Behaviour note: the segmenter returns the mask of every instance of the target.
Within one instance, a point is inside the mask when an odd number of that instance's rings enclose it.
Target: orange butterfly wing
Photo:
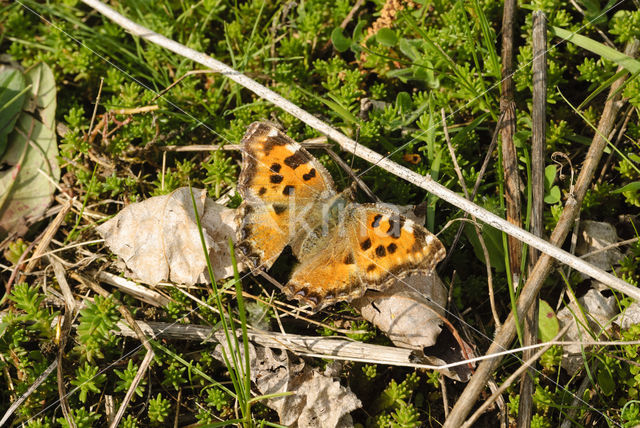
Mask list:
[[[243,163],[238,185],[238,190],[244,200],[240,207],[237,219],[238,225],[238,248],[243,255],[254,267],[269,268],[287,244],[291,242],[297,229],[296,225],[304,219],[314,203],[335,195],[333,182],[328,172],[308,151],[274,126],[265,122],[257,122],[250,125],[242,141],[243,153]]]
[[[289,282],[284,290],[288,297],[304,301],[317,309],[340,300],[350,300],[361,296],[368,288],[381,290],[387,287],[394,280],[401,279],[413,273],[432,271],[445,254],[444,246],[436,237],[423,227],[385,207],[374,205],[361,205],[353,204],[344,209],[340,223],[328,235],[325,240],[320,240],[314,251],[295,269]]]

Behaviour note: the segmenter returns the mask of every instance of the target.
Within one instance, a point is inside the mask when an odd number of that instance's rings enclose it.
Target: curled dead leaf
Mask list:
[[[96,229],[112,252],[121,257],[134,276],[143,282],[154,285],[164,280],[191,285],[196,283],[209,281],[206,263],[200,239],[189,188],[180,188],[170,194],[151,198],[145,201],[129,205],[113,218]],[[193,189],[194,196],[204,235],[206,248],[213,267],[215,277],[219,279],[231,276],[233,272],[227,239],[235,237],[234,210],[219,205],[206,196],[206,190]]]
[[[353,301],[352,306],[359,310],[364,318],[382,331],[398,346],[418,350],[417,357],[435,365],[441,365],[460,361],[474,356],[471,347],[451,334],[450,326],[443,331],[442,327],[447,297],[445,286],[435,273],[429,274],[415,274],[398,281],[382,292],[369,291],[362,297]],[[467,381],[471,374],[470,367],[463,365],[451,370],[440,371],[450,378],[461,381]]]
[[[328,428],[353,426],[350,412],[361,407],[361,403],[354,393],[330,377],[322,374],[306,365],[304,361],[294,356],[287,351],[273,349],[249,343],[251,379],[262,395],[290,392],[293,394],[264,400],[263,403],[277,412],[282,425],[303,428]],[[215,334],[220,344],[212,356],[220,361],[223,361],[222,353],[224,349],[228,356],[229,350],[223,331]]]

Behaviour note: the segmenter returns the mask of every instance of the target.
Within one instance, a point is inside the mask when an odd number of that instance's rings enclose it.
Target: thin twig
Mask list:
[[[579,271],[623,293],[640,300],[640,290],[624,281],[574,256],[522,229],[514,226],[500,217],[476,205],[436,182],[429,176],[424,176],[400,165],[364,146],[357,143],[329,125],[287,100],[283,97],[223,63],[158,34],[127,19],[105,4],[97,0],[83,0],[84,3],[95,9],[134,35],[164,47],[184,57],[206,66],[220,73],[282,109],[336,142],[345,150],[435,195],[461,209],[472,214],[484,222],[532,246]]]
[[[619,97],[619,90],[625,79],[624,75],[613,83],[599,123],[598,129],[591,143],[582,169],[575,185],[575,193],[570,195],[559,221],[550,238],[551,243],[559,246],[563,243],[572,227],[574,220],[578,215],[582,201],[589,187],[607,142],[603,135],[608,135],[614,124],[616,116],[620,108]],[[456,403],[442,428],[450,428],[459,427],[475,403],[478,396],[484,388],[487,380],[500,362],[500,357],[481,363]],[[521,292],[518,302],[518,313],[523,315],[537,295],[553,265],[551,257],[546,254],[540,257]],[[487,352],[491,353],[505,349],[509,345],[515,334],[515,319],[512,312],[507,320],[497,332],[494,341]],[[624,54],[634,57],[640,43],[634,41],[628,44]]]
[[[19,277],[18,282],[24,281],[25,275],[31,272],[34,268],[39,258],[47,249],[53,237],[61,225],[67,213],[71,208],[74,198],[66,203],[54,219],[49,225],[29,261]]]
[[[501,397],[501,394],[522,374],[552,346],[553,342],[546,342],[544,346],[523,363],[515,372],[508,377],[498,389],[486,400],[483,403],[474,413],[462,426],[462,428],[470,428],[474,423],[497,398]],[[570,326],[567,325],[558,333],[554,339],[554,341],[563,336]]]
[[[496,307],[492,273],[490,256],[479,225],[475,217],[472,216],[472,220],[477,237],[482,249],[485,261],[487,276],[488,291],[490,300],[491,311],[494,319],[495,327],[497,328],[501,325],[499,316]],[[443,124],[443,130],[453,165],[464,194],[467,199],[472,200],[470,196],[463,176],[457,161],[454,149],[451,143],[447,127],[445,110],[441,109],[442,120]]]
[[[499,359],[504,356],[518,353],[528,349],[537,349],[548,346],[560,346],[579,345],[584,347],[591,346],[611,346],[640,345],[640,340],[630,341],[553,341],[480,356],[442,365],[435,365],[416,362],[416,354],[414,350],[359,342],[339,337],[321,337],[279,333],[254,329],[248,332],[248,337],[251,342],[270,348],[286,349],[301,355],[336,360],[343,360],[436,370],[442,370],[486,360]],[[202,325],[136,321],[138,328],[157,339],[162,338],[170,340],[192,340],[204,342],[217,342],[214,328]],[[126,323],[120,321],[116,324],[119,329],[115,334],[130,337],[136,336],[131,327]]]
[[[5,426],[11,416],[26,400],[47,378],[56,368],[58,364],[58,360],[54,360],[35,381],[23,395],[19,399],[12,403],[5,413],[0,421],[0,426]]]
[[[514,95],[515,87],[513,79],[514,35],[516,6],[516,0],[505,0],[503,8],[502,33],[502,72],[500,104],[500,111],[504,116],[503,124],[501,130],[502,165],[504,177],[504,191],[507,220],[518,228],[522,226],[521,215],[520,179],[518,168],[518,156],[515,148],[514,137],[516,130],[516,107]],[[513,287],[517,287],[519,282],[522,248],[522,244],[519,239],[513,236],[508,236],[508,260]]]
[[[537,236],[542,237],[544,229],[543,221],[546,131],[546,97],[547,89],[546,58],[547,43],[546,34],[546,17],[543,11],[534,11],[533,16],[533,48],[534,58],[532,66],[533,83],[532,106],[531,188],[532,192],[531,211],[531,232]],[[533,401],[535,366],[522,374],[520,388],[520,396],[518,414],[518,427],[523,428],[529,428],[533,406]],[[523,344],[528,345],[536,343],[538,335],[538,300],[536,299],[530,307],[523,321]],[[530,272],[540,256],[538,250],[531,248],[529,252],[528,263]],[[534,351],[527,351],[522,356],[523,360],[529,360],[533,357]]]

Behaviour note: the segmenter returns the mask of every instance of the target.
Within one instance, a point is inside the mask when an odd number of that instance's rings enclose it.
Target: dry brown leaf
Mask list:
[[[581,309],[572,302],[567,308],[566,306],[559,311],[557,316],[561,329],[568,325],[569,327],[562,340],[573,341],[589,341],[593,339],[584,327],[586,322],[583,316],[583,312],[587,319],[591,330],[597,334],[603,333],[602,329],[610,330],[612,325],[610,321],[615,317],[618,312],[615,298],[612,296],[606,298],[598,291],[594,289],[590,289],[584,296],[578,299]],[[582,352],[584,347],[577,343],[564,346],[562,366],[570,375],[574,375],[584,364]]]
[[[285,351],[249,344],[249,349],[252,381],[260,392],[265,395],[292,391],[293,394],[266,400],[262,402],[278,413],[281,424],[292,427],[307,428],[329,428],[354,426],[349,412],[361,407],[361,402],[350,390],[331,378],[307,366],[305,362]],[[217,360],[224,361],[221,354],[223,346],[218,345],[213,355]],[[218,332],[215,336],[228,352],[223,332]]]
[[[96,229],[112,252],[121,257],[134,276],[143,282],[154,285],[165,280],[191,285],[200,282],[208,282],[206,262],[202,248],[189,188],[184,187],[176,190],[170,194],[151,198],[145,201],[127,206],[113,218]],[[206,190],[192,189],[204,234],[207,250],[217,279],[227,278],[233,274],[227,239],[235,237],[234,210],[219,205],[206,196]]]

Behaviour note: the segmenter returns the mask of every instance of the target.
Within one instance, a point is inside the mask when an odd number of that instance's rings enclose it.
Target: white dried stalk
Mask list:
[[[513,225],[502,218],[476,205],[436,182],[429,177],[418,174],[363,146],[269,89],[223,63],[202,53],[189,48],[137,24],[121,15],[108,6],[97,0],[81,0],[134,35],[165,48],[193,61],[203,65],[223,75],[277,106],[338,143],[343,149],[439,197],[491,226],[504,232],[554,258],[562,263],[595,279],[620,292],[640,301],[640,289],[633,286],[530,233]]]

